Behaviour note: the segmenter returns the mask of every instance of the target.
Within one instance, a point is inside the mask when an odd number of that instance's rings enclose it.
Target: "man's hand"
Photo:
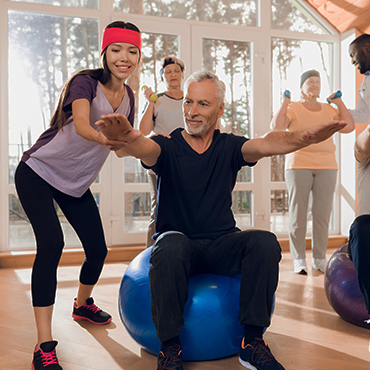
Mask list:
[[[324,141],[329,138],[335,133],[343,129],[348,124],[344,121],[330,121],[315,126],[309,129],[302,132],[301,137],[302,142],[308,145],[318,143]]]
[[[110,114],[101,116],[101,120],[100,120],[95,123],[100,129],[101,133],[108,139],[112,141],[117,141],[118,146],[122,145],[122,143],[128,144],[142,136],[142,133],[138,130],[134,130],[129,122],[126,117],[120,114]]]

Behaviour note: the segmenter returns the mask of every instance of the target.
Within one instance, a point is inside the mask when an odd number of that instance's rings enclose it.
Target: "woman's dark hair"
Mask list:
[[[62,89],[57,106],[54,112],[50,122],[50,127],[54,129],[61,129],[66,123],[65,113],[63,110],[64,105],[66,100],[69,95],[70,87],[71,83],[76,76],[83,75],[88,75],[102,83],[104,85],[107,83],[110,77],[111,73],[107,65],[106,58],[106,52],[107,48],[106,47],[101,56],[101,63],[102,67],[94,69],[88,69],[82,70],[73,75],[66,83]],[[113,21],[104,28],[118,28],[129,29],[140,33],[139,28],[133,24],[129,22],[119,21]]]

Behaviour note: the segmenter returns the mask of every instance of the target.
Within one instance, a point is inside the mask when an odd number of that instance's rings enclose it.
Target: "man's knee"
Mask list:
[[[244,233],[246,237],[244,241],[245,247],[245,254],[243,258],[244,261],[249,261],[252,255],[253,260],[257,263],[264,263],[268,261],[272,263],[278,263],[281,259],[281,248],[275,234],[271,232],[264,230],[260,230],[256,229],[254,230],[249,230]]]
[[[370,235],[370,214],[365,214],[357,217],[353,222],[350,229],[350,233],[361,234],[366,234]]]
[[[349,248],[350,254],[357,253],[355,252],[363,248],[367,249],[369,245],[370,241],[370,214],[365,214],[357,217],[353,222],[350,228],[349,241]]]
[[[281,247],[277,239],[276,235],[270,232],[266,232],[266,233],[261,244],[261,252],[266,258],[272,262],[276,263],[280,262],[281,258]]]
[[[280,259],[281,252],[281,248],[279,243],[275,234],[269,231],[263,230],[256,230],[256,234],[255,236],[256,242],[256,246],[261,253],[263,255],[267,255],[267,256],[272,254],[279,257]]]
[[[190,249],[190,242],[188,237],[180,232],[174,231],[170,231],[162,234],[157,238],[154,244],[152,249],[150,261],[152,264],[158,259],[170,261],[174,261],[182,258],[188,254]]]

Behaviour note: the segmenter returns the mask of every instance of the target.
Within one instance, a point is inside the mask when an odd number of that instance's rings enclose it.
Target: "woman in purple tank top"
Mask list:
[[[134,97],[131,88],[125,84],[126,79],[135,71],[141,56],[141,31],[133,24],[115,20],[106,27],[103,34],[101,52],[102,68],[81,70],[67,82],[63,89],[49,129],[44,132],[30,149],[24,153],[15,175],[15,184],[20,201],[31,223],[37,243],[37,250],[32,272],[31,289],[37,332],[37,343],[33,353],[32,370],[61,370],[55,349],[58,342],[53,339],[52,330],[52,317],[55,300],[57,281],[57,269],[64,245],[63,232],[54,205],[54,201],[58,204],[68,221],[77,233],[85,252],[85,258],[80,271],[78,292],[73,304],[72,317],[76,320],[86,320],[94,324],[108,324],[112,319],[111,315],[96,306],[91,295],[101,273],[107,252],[103,228],[98,208],[89,187],[95,179],[111,150],[115,150],[126,143],[108,140],[94,124],[104,115],[116,112],[125,115],[132,125],[134,120]]]

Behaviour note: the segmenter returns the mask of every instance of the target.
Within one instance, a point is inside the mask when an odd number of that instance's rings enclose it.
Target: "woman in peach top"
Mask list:
[[[312,268],[325,272],[327,263],[326,256],[326,249],[328,238],[329,224],[333,198],[336,182],[338,168],[335,155],[335,146],[332,137],[323,142],[301,149],[286,156],[285,175],[289,198],[289,237],[291,254],[294,259],[294,273],[307,275],[306,248],[305,243],[309,197],[312,191],[312,251],[313,255]],[[301,97],[300,101],[292,102],[285,96],[281,107],[272,120],[271,127],[275,130],[287,130],[292,131],[305,129],[323,122],[335,120],[347,121],[347,126],[339,133],[349,133],[355,129],[354,120],[340,97],[336,97],[332,94],[329,100],[337,105],[337,110],[329,104],[317,102],[321,88],[321,81],[319,72],[315,70],[308,70],[301,75],[300,79]]]

